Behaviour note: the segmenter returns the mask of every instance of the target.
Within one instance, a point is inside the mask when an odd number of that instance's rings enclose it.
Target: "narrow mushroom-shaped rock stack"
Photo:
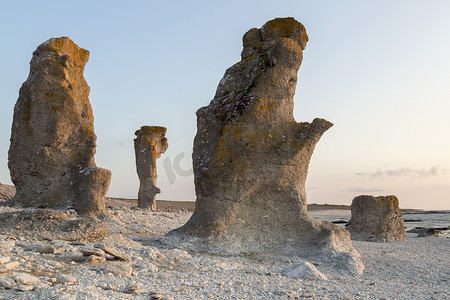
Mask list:
[[[392,242],[406,239],[406,232],[404,226],[404,222],[402,217],[402,213],[399,207],[399,202],[396,196],[381,196],[377,197],[366,195],[361,195],[353,199],[351,206],[351,210],[352,216],[348,224],[346,225],[351,234],[351,238],[354,240],[358,240],[380,242]]]
[[[94,159],[96,148],[96,136],[94,132],[94,117],[88,96],[90,89],[83,76],[84,69],[89,57],[89,51],[79,47],[67,37],[49,39],[37,48],[30,63],[30,73],[20,90],[14,112],[8,161],[12,181],[16,187],[15,202],[25,207],[64,208],[74,207],[80,213],[92,215],[105,211],[104,198],[110,183],[111,171],[96,167]]]
[[[165,134],[168,128],[157,126],[143,126],[135,132],[136,138],[134,139],[134,143],[136,159],[136,166],[138,175],[140,182],[140,186],[138,194],[138,207],[143,208],[149,208],[152,210],[156,210],[156,194],[161,193],[160,189],[156,186],[157,176],[157,171],[156,160],[167,150],[168,146],[167,138],[165,138]]]
[[[217,89],[215,97],[208,106],[200,108],[197,112],[197,133],[194,141],[193,160],[196,195],[196,209],[190,220],[183,226],[169,233],[163,240],[196,250],[230,254],[262,255],[300,257],[308,257],[310,261],[326,261],[335,266],[359,273],[363,268],[359,255],[353,248],[348,231],[332,224],[314,221],[307,211],[305,184],[311,155],[321,135],[333,125],[324,119],[316,119],[311,123],[296,123],[293,114],[294,103],[293,99],[297,82],[297,75],[308,38],[304,26],[293,18],[280,18],[269,21],[260,29],[250,29],[243,38],[242,60],[227,70]]]

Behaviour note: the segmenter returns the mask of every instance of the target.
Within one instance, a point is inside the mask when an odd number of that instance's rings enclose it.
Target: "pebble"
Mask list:
[[[56,277],[56,282],[59,283],[61,283],[67,285],[73,285],[77,280],[77,278],[73,276],[70,275],[60,274]]]
[[[131,261],[131,257],[121,252],[116,249],[107,246],[102,244],[95,244],[94,247],[101,249],[101,250],[110,255],[111,255],[120,260],[127,261]]]
[[[83,247],[79,249],[81,253],[85,256],[93,256],[104,257],[105,253],[103,250],[97,248],[91,247]]]
[[[15,262],[11,262],[3,264],[0,265],[0,272],[6,272],[10,270],[12,270],[20,266],[20,263],[16,261]]]
[[[42,245],[41,247],[37,248],[36,252],[43,254],[53,254],[55,252],[55,248],[51,245]]]
[[[0,264],[4,264],[9,262],[11,259],[10,257],[2,256],[0,256]]]
[[[149,297],[150,295],[150,299],[155,299],[153,300],[161,299],[165,294],[164,292],[158,291],[152,291],[151,293],[150,291]]]
[[[102,262],[106,261],[106,258],[102,256],[92,255],[88,256],[85,260],[87,262]]]
[[[102,271],[106,274],[119,275],[127,277],[130,277],[132,274],[132,268],[130,264],[128,263],[114,262],[112,262],[107,264],[100,270]]]
[[[0,278],[0,287],[6,288],[9,289],[13,288],[16,284],[16,283],[13,279],[5,277],[6,278]]]
[[[285,267],[282,269],[282,273],[291,278],[298,279],[321,280],[327,280],[327,277],[319,271],[317,269],[315,266],[308,262],[300,262],[300,263],[289,265]]]
[[[16,290],[23,292],[30,291],[31,291],[35,288],[31,285],[18,285],[17,287],[16,285]]]
[[[127,290],[130,292],[137,293],[141,292],[141,290],[142,284],[133,282],[129,284],[128,283]]]
[[[24,273],[18,273],[20,274],[13,275],[12,278],[18,285],[31,285],[39,283],[39,278],[36,277],[30,274]]]

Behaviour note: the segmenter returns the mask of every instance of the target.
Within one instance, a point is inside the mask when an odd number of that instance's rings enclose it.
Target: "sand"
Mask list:
[[[362,275],[348,275],[337,271],[325,265],[316,265],[317,269],[327,276],[327,280],[306,280],[288,278],[281,271],[283,267],[290,265],[290,261],[263,261],[240,257],[224,257],[198,253],[190,253],[176,249],[166,249],[158,245],[154,239],[185,223],[192,213],[180,203],[170,203],[171,210],[153,212],[135,208],[134,201],[108,200],[107,204],[109,216],[105,220],[110,227],[109,236],[96,241],[88,242],[40,241],[25,239],[18,235],[0,234],[0,286],[15,283],[8,288],[0,288],[0,299],[219,299],[450,299],[450,239],[431,237],[418,238],[416,234],[408,234],[406,241],[391,243],[352,242],[361,256],[366,268]],[[83,256],[82,251],[99,243],[112,248],[131,259],[127,261],[109,260],[103,261],[85,261],[89,256]],[[13,279],[19,280],[24,273],[35,277],[34,283],[17,285]],[[15,208],[0,206],[0,212],[19,211]],[[54,248],[53,253],[39,253],[38,249],[49,249]],[[5,271],[5,266],[12,264],[12,268]],[[108,259],[115,259],[109,255],[104,255]]]

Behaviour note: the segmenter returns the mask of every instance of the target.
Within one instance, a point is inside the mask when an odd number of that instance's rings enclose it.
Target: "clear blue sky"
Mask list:
[[[227,68],[239,61],[242,48],[241,37],[248,29],[261,26],[267,21],[276,17],[292,16],[304,24],[310,37],[299,74],[294,113],[297,121],[311,121],[316,117],[322,117],[336,124],[322,138],[314,153],[307,182],[308,202],[350,204],[354,197],[361,194],[385,195],[396,194],[403,208],[450,209],[450,1],[383,0],[373,1],[348,0],[310,1],[295,0],[197,1],[44,1],[2,1],[0,12],[0,30],[2,43],[0,49],[0,183],[10,183],[7,157],[13,109],[21,85],[28,75],[31,56],[38,45],[52,37],[67,36],[80,46],[92,52],[84,74],[91,88],[90,100],[93,107],[98,145],[96,159],[98,166],[111,169],[113,174],[109,196],[136,198],[138,187],[133,148],[134,131],[143,125],[160,125],[168,128],[169,150],[160,158],[158,185],[161,189],[160,199],[179,200],[194,200],[193,177],[188,175],[191,164],[192,141],[196,131],[195,111],[213,98],[218,83]]]

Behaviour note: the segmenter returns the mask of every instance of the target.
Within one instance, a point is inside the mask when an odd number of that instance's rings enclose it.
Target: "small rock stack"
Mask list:
[[[353,199],[351,206],[351,210],[352,216],[348,224],[346,225],[351,234],[352,239],[356,240],[380,242],[390,242],[402,240],[406,239],[406,234],[402,217],[402,213],[399,207],[399,202],[396,196],[382,196],[376,197],[365,195],[361,195]]]
[[[134,143],[136,159],[136,166],[138,175],[140,182],[140,186],[138,194],[138,207],[143,208],[149,208],[152,210],[156,210],[156,194],[161,193],[160,189],[156,187],[157,175],[157,171],[156,160],[167,150],[168,146],[167,138],[165,138],[165,134],[168,128],[156,126],[143,126],[135,132],[136,138],[134,139]]]
[[[88,96],[90,89],[83,76],[84,69],[89,57],[89,51],[79,47],[67,37],[49,39],[37,48],[30,63],[30,73],[20,90],[19,97],[15,106],[11,135],[11,142],[8,155],[11,178],[17,190],[14,201],[25,207],[60,208],[74,207],[78,212],[90,215],[101,214],[105,209],[104,198],[109,187],[111,175],[111,171],[96,167],[94,156],[96,149],[96,136],[94,132],[94,117]]]

